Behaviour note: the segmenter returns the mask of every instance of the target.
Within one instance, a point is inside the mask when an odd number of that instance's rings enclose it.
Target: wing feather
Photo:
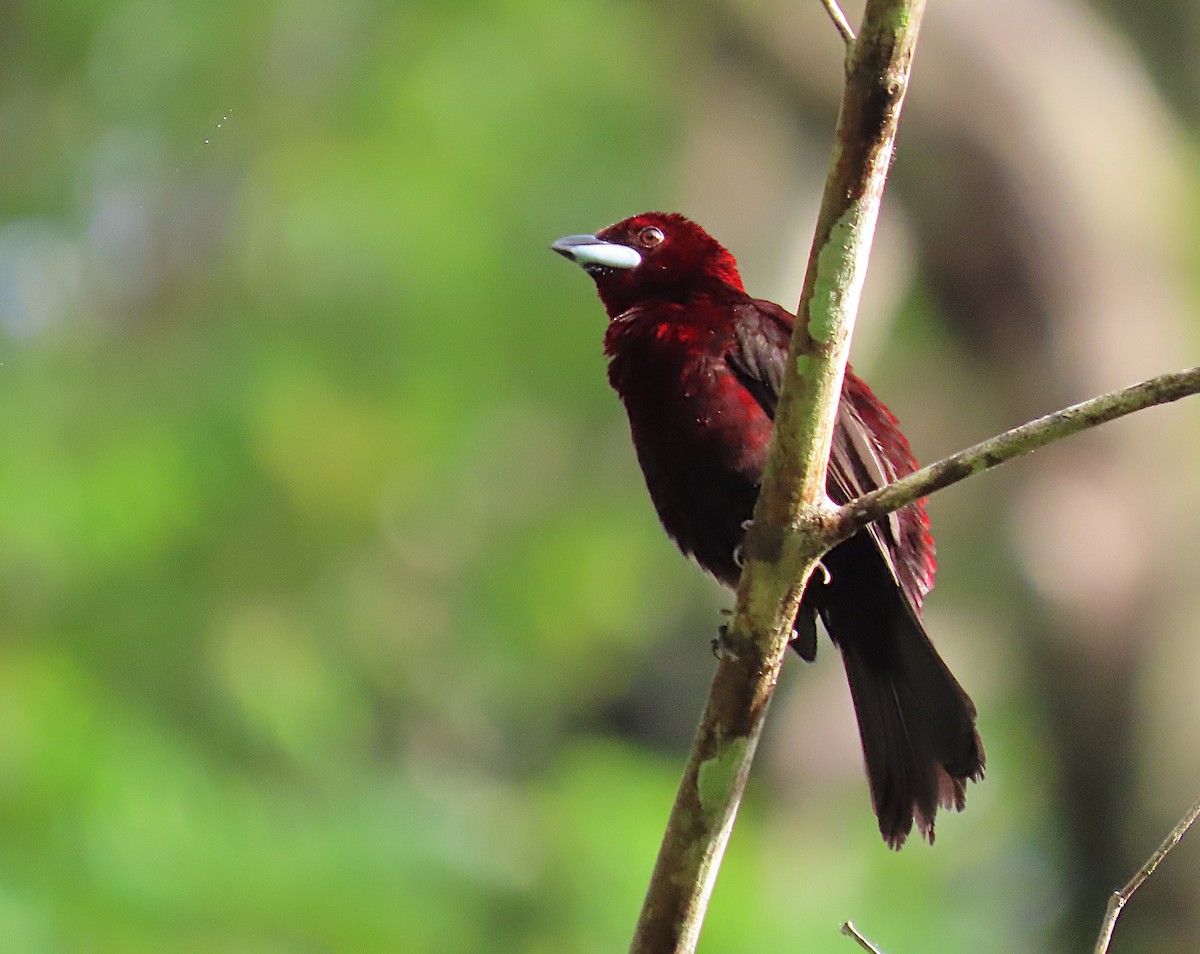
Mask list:
[[[839,505],[915,471],[918,466],[894,416],[851,370],[847,369],[831,450],[828,493]],[[766,300],[750,300],[742,306],[734,324],[735,332],[726,361],[740,382],[773,420],[775,414],[794,317],[781,307]],[[936,563],[924,501],[919,501],[866,528],[914,612],[919,615],[926,594],[932,588]]]

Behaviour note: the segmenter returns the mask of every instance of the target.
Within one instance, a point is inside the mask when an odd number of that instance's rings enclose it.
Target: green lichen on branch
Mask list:
[[[853,258],[848,253],[854,246],[856,229],[860,219],[860,204],[856,202],[850,205],[834,223],[818,255],[816,276],[814,280],[812,297],[809,306],[810,312],[808,332],[813,340],[823,345],[831,342],[836,331],[843,323],[842,317],[850,287],[855,280],[856,271]]]
[[[706,818],[711,821],[725,811],[729,803],[730,795],[738,781],[738,774],[745,760],[748,742],[745,738],[737,737],[720,745],[715,755],[702,761],[698,769],[696,787],[700,807]]]
[[[729,630],[743,635],[752,649],[745,662],[721,660],[654,871],[631,948],[631,954],[689,954],[695,949],[703,917],[776,681],[804,583],[829,537],[831,508],[825,495],[826,469],[842,379],[856,309],[924,0],[868,0],[860,39],[853,44],[831,168],[818,218],[817,243],[810,253],[806,284],[775,420],[775,435],[746,548],[747,561]],[[769,562],[758,558],[769,552],[778,558]]]

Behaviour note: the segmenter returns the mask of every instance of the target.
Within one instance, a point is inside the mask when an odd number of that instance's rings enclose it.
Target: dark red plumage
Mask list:
[[[734,587],[740,573],[736,553],[757,498],[794,317],[780,306],[746,295],[733,256],[694,223],[676,214],[644,213],[591,235],[568,236],[551,246],[591,273],[610,319],[605,339],[610,381],[626,406],[636,451],[655,508],[669,536],[721,582]],[[815,657],[814,624],[818,614],[843,657],[858,720],[874,807],[885,842],[899,848],[914,825],[932,841],[937,807],[963,808],[966,781],[982,779],[985,758],[975,726],[975,708],[935,650],[919,619],[935,573],[934,547],[923,505],[918,502],[830,550],[823,561],[830,573],[828,583],[815,576],[801,606],[793,645],[807,660]],[[915,470],[917,465],[895,418],[860,379],[847,369],[830,459],[828,493],[838,504]]]

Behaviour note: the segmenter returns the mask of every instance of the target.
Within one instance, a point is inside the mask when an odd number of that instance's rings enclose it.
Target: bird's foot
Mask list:
[[[739,542],[735,547],[732,556],[734,562],[737,568],[742,569],[744,561],[744,550],[743,543]],[[744,534],[752,525],[754,520],[744,520],[740,526]]]
[[[730,639],[727,625],[723,624],[718,628],[717,635],[711,641],[711,648],[714,656],[719,660],[726,660],[735,661],[739,659],[739,655]]]

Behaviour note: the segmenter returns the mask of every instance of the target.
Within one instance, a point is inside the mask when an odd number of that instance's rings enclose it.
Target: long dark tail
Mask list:
[[[976,709],[932,644],[920,622],[897,587],[881,555],[865,533],[830,551],[825,560],[832,576],[815,601],[830,634],[841,650],[860,730],[873,804],[884,839],[891,848],[899,848],[915,825],[932,844],[937,808],[964,809],[966,781],[982,779],[986,760],[975,725]]]

